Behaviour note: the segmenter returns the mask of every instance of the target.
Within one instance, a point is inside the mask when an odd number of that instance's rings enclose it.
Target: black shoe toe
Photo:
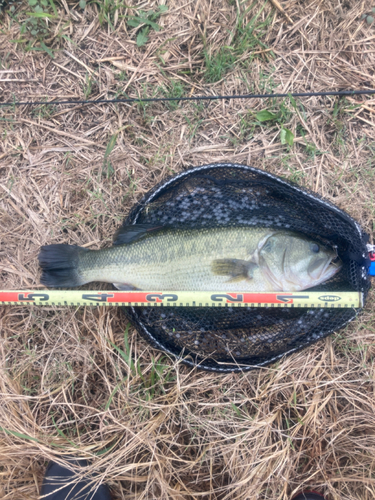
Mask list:
[[[111,496],[108,487],[105,485],[100,485],[98,489],[92,492],[92,485],[89,480],[84,479],[78,482],[72,482],[75,475],[75,473],[68,469],[63,467],[56,463],[50,462],[47,468],[41,490],[41,496],[48,495],[45,500],[111,500]],[[70,462],[80,467],[87,466],[88,461],[75,459]]]
[[[325,500],[324,496],[317,492],[313,491],[306,491],[298,494],[294,497],[293,498],[292,500]]]

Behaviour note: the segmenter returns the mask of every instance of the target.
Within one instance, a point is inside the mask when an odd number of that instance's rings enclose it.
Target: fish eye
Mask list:
[[[312,243],[311,245],[310,243],[310,247],[311,251],[315,253],[319,253],[320,250],[320,246],[317,244],[316,243]]]

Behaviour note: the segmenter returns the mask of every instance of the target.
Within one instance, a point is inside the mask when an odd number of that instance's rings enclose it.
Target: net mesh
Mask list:
[[[368,237],[361,229],[357,222],[340,209],[311,192],[264,171],[238,164],[213,164],[187,170],[152,189],[131,211],[124,224],[137,224],[144,223],[169,225],[180,228],[196,228],[228,226],[263,226],[300,232],[326,245],[335,246],[343,264],[342,270],[330,280],[310,290],[325,291],[363,291],[365,299],[370,287],[366,246]],[[263,366],[304,347],[324,337],[342,327],[356,316],[358,309],[321,309],[303,308],[299,309],[243,308],[161,308],[133,307],[123,309],[137,329],[156,347],[176,356],[181,356],[185,363],[212,371],[238,371]]]

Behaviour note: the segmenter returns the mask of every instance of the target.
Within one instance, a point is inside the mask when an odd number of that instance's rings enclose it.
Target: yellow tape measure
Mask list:
[[[212,307],[260,307],[283,308],[287,307],[294,308],[363,308],[363,294],[359,292],[311,292],[307,291],[297,292],[269,292],[253,293],[243,292],[169,291],[113,291],[67,290],[24,290],[18,291],[9,290],[0,292],[0,305],[33,305],[64,306],[145,306]]]

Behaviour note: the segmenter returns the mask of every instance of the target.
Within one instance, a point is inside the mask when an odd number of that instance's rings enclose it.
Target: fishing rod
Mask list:
[[[329,292],[325,291],[273,292],[240,292],[210,291],[124,291],[68,290],[2,290],[0,294],[0,305],[65,306],[127,306],[172,307],[239,307],[252,308],[256,307],[289,308],[362,308],[364,303],[363,292]]]
[[[84,105],[88,104],[92,105],[116,103],[134,103],[159,102],[182,101],[205,101],[222,100],[245,99],[261,99],[270,98],[293,97],[310,97],[341,96],[370,95],[375,94],[375,89],[367,90],[354,90],[334,91],[312,92],[281,93],[261,94],[218,95],[197,96],[183,97],[169,97],[127,98],[102,99],[90,100],[38,101],[22,101],[0,102],[0,107],[30,105],[30,106],[49,105],[75,105],[80,104]]]

